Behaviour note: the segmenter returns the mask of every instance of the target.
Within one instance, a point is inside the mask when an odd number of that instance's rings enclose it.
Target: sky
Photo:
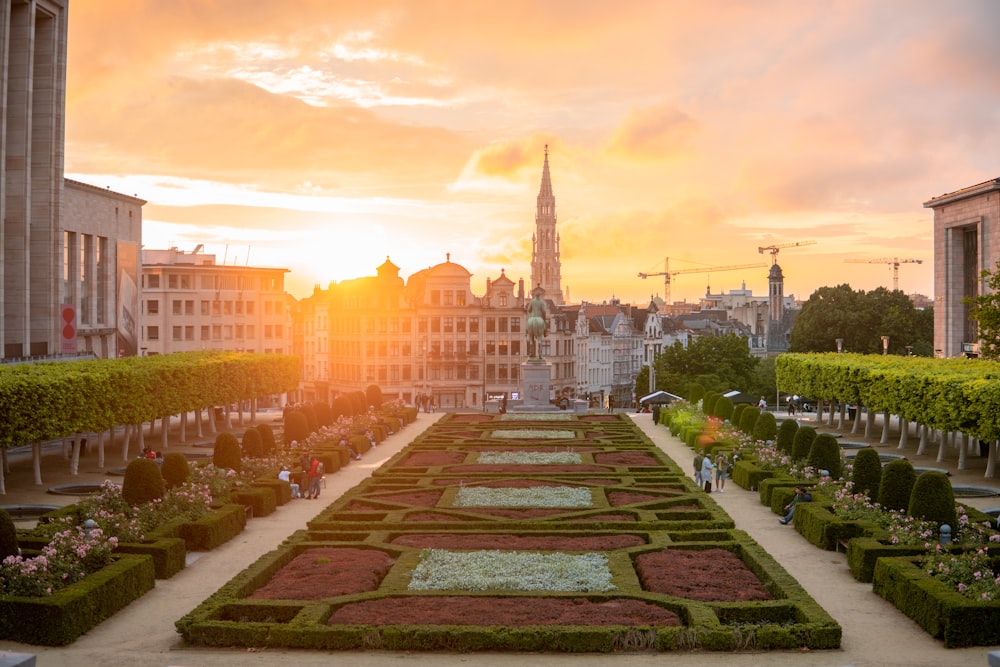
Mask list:
[[[373,274],[388,256],[404,278],[449,258],[469,270],[476,295],[502,271],[530,286],[531,238],[546,145],[561,239],[562,288],[569,301],[645,303],[665,293],[662,272],[669,266],[673,301],[745,288],[766,296],[771,253],[760,247],[802,243],[777,250],[787,294],[804,300],[819,286],[844,284],[863,290],[894,286],[891,259],[904,259],[897,276],[902,291],[933,296],[933,213],[922,204],[936,196],[1000,176],[1000,3],[993,0],[830,0],[822,3],[797,0],[462,0],[73,0],[69,18],[65,169],[67,177],[144,199],[143,246],[191,251],[200,243],[222,263],[287,268],[286,289],[298,299],[334,282]]]

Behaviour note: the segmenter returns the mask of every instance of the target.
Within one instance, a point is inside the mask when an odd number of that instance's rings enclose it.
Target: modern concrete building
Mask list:
[[[2,264],[0,275],[0,347],[4,359],[58,354],[60,347],[60,308],[62,293],[57,280],[61,263],[63,239],[61,220],[63,183],[67,21],[67,0],[0,0],[0,205]]]
[[[978,354],[979,337],[975,322],[969,318],[969,306],[962,300],[983,294],[986,286],[981,276],[983,270],[996,271],[1000,256],[1000,234],[996,233],[1000,218],[1000,178],[996,178],[930,199],[922,205],[934,211],[934,338],[935,356],[946,357]]]
[[[292,320],[294,300],[284,290],[285,269],[219,264],[214,254],[205,254],[199,245],[192,253],[176,249],[142,250],[142,269],[140,354],[148,355],[209,349],[263,353],[292,353]]]

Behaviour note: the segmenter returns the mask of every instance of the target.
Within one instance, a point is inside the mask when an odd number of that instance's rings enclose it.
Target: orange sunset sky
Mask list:
[[[899,287],[908,293],[933,294],[933,214],[921,204],[935,196],[1000,176],[1000,3],[993,0],[669,1],[437,0],[71,0],[69,19],[66,176],[145,199],[143,246],[192,250],[200,243],[229,263],[289,268],[286,288],[299,298],[317,285],[373,274],[388,255],[405,276],[450,258],[473,272],[472,291],[482,294],[488,277],[530,278],[531,239],[544,147],[547,143],[562,244],[562,283],[571,301],[619,299],[641,304],[663,291],[663,278],[640,279],[636,273],[693,268],[770,262],[759,246],[809,240],[816,244],[780,251],[786,293],[805,300],[818,286],[848,283],[857,290],[893,285],[891,266],[845,263],[844,259],[913,258],[924,262],[900,266]],[[675,276],[671,295],[678,300],[742,287],[767,294],[767,267]]]

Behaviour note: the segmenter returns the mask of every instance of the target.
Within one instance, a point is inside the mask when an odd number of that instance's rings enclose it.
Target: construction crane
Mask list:
[[[670,289],[672,276],[684,274],[699,273],[755,268],[766,268],[766,264],[750,264],[684,269],[671,271],[669,268],[669,258],[666,257],[664,265],[665,270],[662,272],[648,273],[641,272],[637,275],[643,279],[653,276],[664,276],[664,302],[669,306],[671,303]]]
[[[793,242],[760,247],[758,247],[758,251],[761,255],[766,251],[770,252],[771,256],[771,264],[774,265],[778,262],[776,258],[780,249],[800,246],[811,245],[817,242],[813,240],[806,240],[808,241]]]
[[[922,260],[909,258],[905,259],[893,258],[879,258],[877,259],[848,259],[844,262],[853,263],[878,263],[891,265],[893,269],[893,291],[898,290],[898,276],[900,264],[911,263],[922,264]]]

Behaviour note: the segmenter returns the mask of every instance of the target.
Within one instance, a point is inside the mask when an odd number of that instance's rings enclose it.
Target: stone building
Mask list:
[[[149,355],[202,350],[221,350],[262,353],[291,353],[293,300],[284,290],[285,269],[219,264],[214,254],[205,254],[200,246],[190,253],[175,248],[142,250],[141,332],[140,353]]]
[[[922,205],[934,211],[934,347],[936,356],[947,357],[978,354],[979,338],[975,322],[969,318],[969,306],[962,300],[984,293],[986,286],[981,276],[982,270],[996,271],[1000,256],[1000,235],[994,233],[1000,221],[1000,177],[932,198]]]

